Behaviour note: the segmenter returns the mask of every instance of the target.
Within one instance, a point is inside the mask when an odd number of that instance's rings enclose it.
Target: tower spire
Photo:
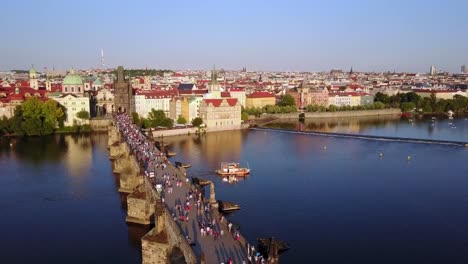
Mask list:
[[[104,52],[102,48],[101,49],[100,66],[102,70],[103,69],[104,69],[105,64],[104,63]]]

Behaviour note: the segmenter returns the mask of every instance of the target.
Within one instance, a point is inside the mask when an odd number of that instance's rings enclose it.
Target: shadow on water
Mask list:
[[[138,249],[139,252],[141,252],[141,238],[151,230],[154,226],[155,225],[150,225],[146,226],[135,224],[129,224],[131,223],[127,224],[128,230],[128,241],[131,246]]]
[[[13,138],[5,138],[1,139],[0,152],[0,156],[7,155],[13,155],[18,159],[22,161],[37,165],[46,162],[56,162],[61,160],[68,150],[69,144],[66,140],[65,136],[61,135],[50,135],[52,136],[35,137]]]

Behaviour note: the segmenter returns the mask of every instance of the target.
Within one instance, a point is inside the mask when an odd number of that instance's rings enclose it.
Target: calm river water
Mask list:
[[[165,141],[177,155],[172,160],[190,163],[189,175],[210,179],[215,182],[218,199],[239,203],[243,209],[228,216],[229,220],[238,225],[246,238],[253,242],[256,238],[273,236],[289,243],[292,248],[281,256],[281,263],[468,263],[468,149],[460,147],[336,138],[254,130],[212,133],[202,136],[186,136],[169,138]],[[87,136],[56,136],[15,140],[11,148],[7,139],[0,146],[0,209],[2,213],[2,263],[17,263],[37,262],[42,263],[137,263],[141,262],[139,238],[146,232],[146,228],[126,225],[123,199],[118,195],[116,178],[112,173],[106,150],[107,137],[103,135]],[[413,124],[406,120],[391,118],[377,120],[366,118],[362,119],[309,122],[285,122],[271,126],[327,131],[468,141],[468,121],[464,119],[449,120],[439,119],[432,125],[431,120],[416,120]],[[252,175],[235,184],[227,183],[211,172],[223,161],[238,161],[254,170]]]

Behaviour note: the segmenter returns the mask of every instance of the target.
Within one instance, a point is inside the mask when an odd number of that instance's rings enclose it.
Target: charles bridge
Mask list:
[[[113,162],[113,172],[119,175],[119,192],[127,195],[127,213],[126,222],[147,225],[154,223],[154,228],[141,238],[143,264],[171,263],[171,256],[182,254],[184,259],[181,263],[228,263],[229,257],[235,263],[248,263],[248,243],[241,234],[239,239],[235,240],[231,234],[226,221],[220,222],[218,228],[224,231],[225,236],[220,236],[215,240],[211,237],[201,237],[198,221],[205,220],[194,209],[190,213],[190,220],[183,223],[175,221],[170,212],[171,205],[183,199],[190,190],[194,191],[196,187],[184,180],[182,188],[175,190],[173,194],[162,197],[161,193],[155,187],[154,182],[147,176],[118,129],[114,122],[108,129],[108,145],[110,158]],[[166,170],[182,179],[186,179],[185,171],[169,164]],[[217,209],[213,183],[211,183],[209,202]],[[278,263],[279,259],[276,250],[267,258],[267,263]],[[213,209],[211,219],[221,219],[218,211]]]

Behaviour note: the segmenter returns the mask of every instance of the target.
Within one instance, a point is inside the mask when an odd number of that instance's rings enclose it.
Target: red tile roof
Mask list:
[[[221,97],[231,97],[231,96],[230,92],[221,92]]]
[[[248,98],[262,98],[275,97],[275,95],[271,93],[263,91],[258,91],[254,92],[248,95],[245,96]]]
[[[230,88],[229,91],[232,92],[242,92],[245,90],[242,88]]]
[[[237,98],[227,98],[225,99],[205,99],[203,100],[207,105],[211,104],[215,107],[219,107],[223,101],[224,100],[226,100],[230,107],[231,106],[235,106],[237,103]]]

